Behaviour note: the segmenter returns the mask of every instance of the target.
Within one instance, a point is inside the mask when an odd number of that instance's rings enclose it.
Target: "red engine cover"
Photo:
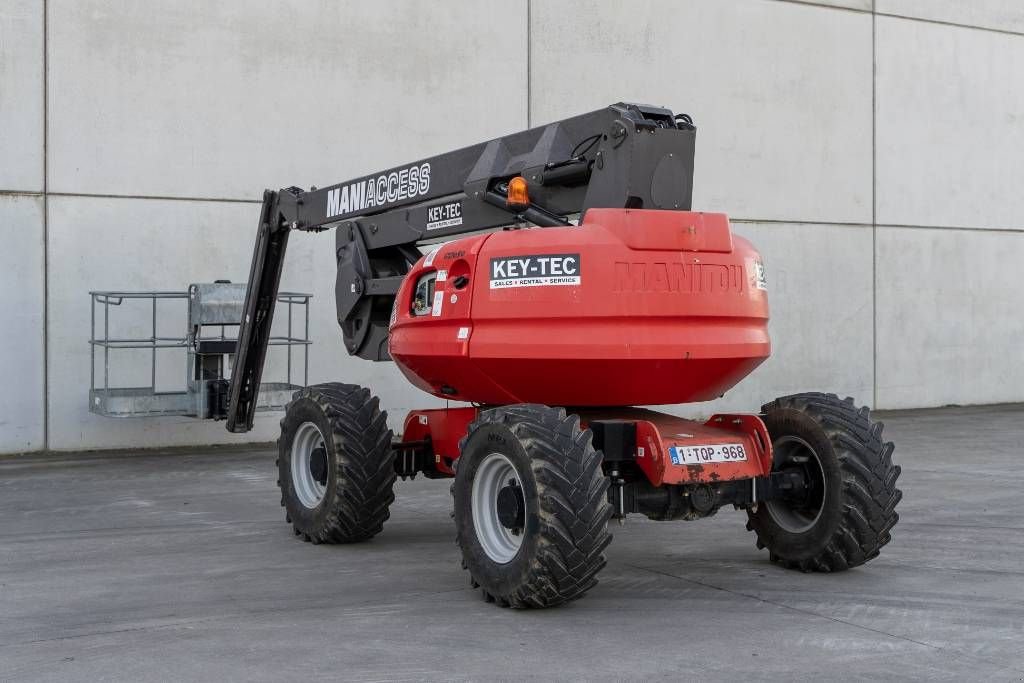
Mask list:
[[[767,332],[768,310],[763,269],[758,253],[746,240],[732,235],[725,215],[673,211],[590,209],[580,227],[510,230],[448,242],[423,257],[408,275],[397,295],[389,341],[392,358],[415,386],[438,396],[487,404],[532,402],[569,406],[654,405],[708,400],[719,397],[769,356],[770,344]],[[436,285],[420,287],[419,316],[413,312],[418,283],[436,273]]]

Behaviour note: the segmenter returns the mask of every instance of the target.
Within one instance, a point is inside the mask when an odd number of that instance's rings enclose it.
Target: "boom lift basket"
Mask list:
[[[109,417],[184,416],[206,419],[224,419],[227,409],[228,389],[245,295],[246,285],[220,281],[191,284],[187,291],[91,291],[90,378],[89,409],[93,413]],[[263,382],[259,388],[258,410],[279,410],[284,408],[294,392],[308,384],[309,317],[308,305],[312,294],[283,292],[276,296],[277,304],[285,306],[284,333],[270,338],[269,345],[286,347],[285,382]],[[181,391],[158,391],[157,352],[162,349],[183,349],[185,365],[185,389]],[[167,312],[157,304],[164,300],[186,301],[186,330],[183,336],[163,336],[158,334],[159,322]],[[125,350],[146,350],[150,351],[148,385],[112,386],[111,374],[128,374],[138,378],[139,366],[127,364]],[[148,312],[149,336],[132,335],[112,336],[112,324],[119,330],[127,322],[139,327],[139,318],[129,321],[123,308],[121,320],[112,320],[111,307],[120,307],[129,301],[139,301],[131,313]],[[97,371],[98,355],[102,356],[101,377]]]

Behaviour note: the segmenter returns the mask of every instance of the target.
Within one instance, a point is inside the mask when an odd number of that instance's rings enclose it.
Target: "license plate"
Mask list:
[[[672,462],[677,465],[690,465],[712,463],[721,463],[746,461],[747,457],[744,446],[740,444],[712,444],[710,445],[676,446],[669,447],[669,451]]]

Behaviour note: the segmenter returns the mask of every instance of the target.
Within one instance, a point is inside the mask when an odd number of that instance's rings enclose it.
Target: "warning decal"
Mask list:
[[[579,252],[570,254],[551,254],[498,257],[490,258],[490,289],[539,286],[555,286],[560,285],[577,286],[581,284],[581,260]]]
[[[767,290],[767,282],[765,270],[763,263],[759,260],[754,260],[754,279],[756,288],[762,290]]]

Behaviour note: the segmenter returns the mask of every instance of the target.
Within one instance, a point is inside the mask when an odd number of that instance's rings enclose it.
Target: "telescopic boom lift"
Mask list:
[[[393,361],[413,385],[458,406],[410,411],[396,439],[377,398],[357,384],[323,383],[296,391],[282,421],[277,472],[287,519],[297,536],[315,543],[355,543],[377,535],[388,517],[396,477],[453,477],[454,519],[464,567],[487,600],[514,607],[548,607],[577,599],[595,585],[611,537],[608,522],[637,512],[655,520],[698,519],[729,505],[745,511],[759,548],[768,548],[771,560],[804,571],[839,571],[877,557],[897,519],[899,465],[867,409],[828,393],[802,393],[771,400],[756,414],[716,414],[703,423],[638,407],[714,400],[749,374],[770,355],[766,274],[760,255],[748,241],[733,233],[725,214],[691,212],[695,132],[691,117],[658,106],[619,104],[319,189],[265,191],[242,317],[226,417],[232,433],[252,429],[288,238],[292,232],[335,229],[337,317],[348,354],[372,361]]]

